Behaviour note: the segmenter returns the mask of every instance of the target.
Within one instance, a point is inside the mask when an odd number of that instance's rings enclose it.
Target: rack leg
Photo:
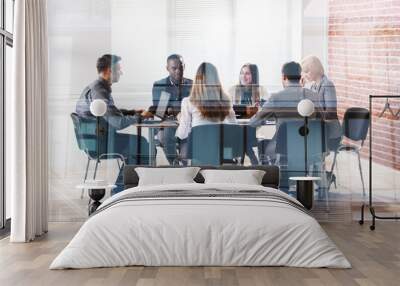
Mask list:
[[[359,220],[359,224],[362,225],[364,224],[364,212],[365,204],[363,203],[361,207],[361,219]]]
[[[370,210],[372,217],[372,225],[370,226],[370,230],[375,230],[375,223],[376,217],[374,208],[371,206],[370,205]]]

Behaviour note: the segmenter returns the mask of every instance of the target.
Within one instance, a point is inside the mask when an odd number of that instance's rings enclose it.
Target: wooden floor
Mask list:
[[[400,224],[393,222],[383,222],[379,221],[375,232],[369,231],[368,224],[360,227],[356,222],[349,224],[328,223],[322,225],[331,238],[344,253],[354,267],[349,270],[327,269],[310,269],[279,267],[137,267],[109,268],[82,270],[48,270],[49,264],[68,242],[80,227],[81,223],[50,223],[50,231],[46,236],[28,244],[10,244],[7,238],[0,241],[0,285],[4,286],[31,285],[66,285],[70,286],[81,285],[138,285],[142,286],[165,285],[169,286],[188,285],[252,285],[357,285],[400,285]]]

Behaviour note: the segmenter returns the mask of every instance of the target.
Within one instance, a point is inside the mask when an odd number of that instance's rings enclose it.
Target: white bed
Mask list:
[[[306,212],[296,200],[275,189],[260,186],[231,184],[193,184],[136,187],[124,191],[106,200],[100,207],[97,213],[87,220],[72,240],[51,264],[50,269],[108,267],[135,265],[156,266],[277,266],[351,268],[350,264],[341,252],[330,239],[315,219]],[[178,190],[174,196],[161,196],[166,193]],[[210,193],[211,195],[193,196],[189,193],[197,193],[202,194]],[[216,192],[229,194],[225,196],[214,195]],[[161,197],[153,196],[159,192]],[[143,197],[151,193],[150,198]],[[253,192],[261,195],[252,196]],[[240,195],[228,195],[235,193]]]

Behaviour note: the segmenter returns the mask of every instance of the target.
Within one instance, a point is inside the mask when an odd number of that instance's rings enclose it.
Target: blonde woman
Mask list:
[[[335,151],[340,142],[342,133],[340,124],[337,115],[337,100],[335,87],[333,83],[325,74],[323,66],[318,57],[310,55],[304,58],[301,63],[302,69],[302,82],[305,87],[307,87],[318,94],[318,100],[322,109],[324,110],[325,116],[327,123],[329,141],[328,142],[328,146],[330,150]]]
[[[204,62],[199,67],[197,71],[192,89],[189,97],[183,99],[181,106],[181,113],[179,117],[179,125],[176,132],[176,136],[181,140],[181,156],[186,159],[187,155],[187,139],[193,127],[206,124],[229,123],[236,123],[236,119],[230,98],[223,90],[216,67],[210,63]]]

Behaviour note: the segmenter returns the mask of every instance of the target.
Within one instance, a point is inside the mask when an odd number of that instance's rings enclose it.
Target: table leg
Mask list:
[[[96,210],[101,204],[100,200],[104,197],[106,189],[89,189],[88,192],[90,199],[94,201],[90,203],[88,211],[89,215],[96,211]]]
[[[310,210],[312,208],[313,204],[314,197],[313,182],[312,180],[297,180],[297,200],[303,204],[305,208],[309,209]]]
[[[155,142],[155,128],[148,128],[149,132],[149,164],[150,166],[154,166],[156,165]]]
[[[138,126],[137,129],[137,134],[136,151],[136,163],[137,165],[141,165],[141,140],[142,132],[141,127]]]

